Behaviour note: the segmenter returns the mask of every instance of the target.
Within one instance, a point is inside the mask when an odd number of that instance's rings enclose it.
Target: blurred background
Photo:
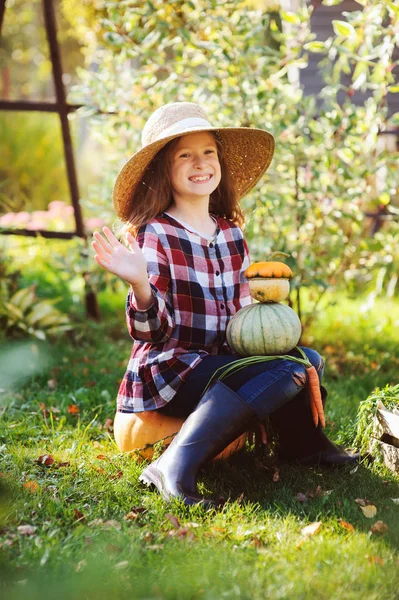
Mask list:
[[[64,0],[2,1],[2,31],[0,57],[0,334],[4,340],[32,336],[40,340],[83,335],[88,317],[98,322],[121,322],[126,286],[96,266],[90,248],[90,233],[104,224],[117,227],[111,200],[113,181],[126,159],[139,149],[142,125],[155,108],[168,101],[195,101],[205,106],[212,122],[266,128],[276,137],[276,153],[267,175],[243,201],[246,218],[246,233],[253,260],[263,259],[272,249],[288,252],[294,273],[289,304],[299,313],[305,333],[325,305],[342,304],[345,298],[361,300],[361,311],[371,310],[378,298],[395,302],[398,292],[398,133],[399,129],[398,44],[398,11],[395,3],[366,0],[281,0],[237,0],[220,3],[211,0],[162,2],[158,0],[119,2]],[[48,36],[59,53],[59,60],[53,59]]]

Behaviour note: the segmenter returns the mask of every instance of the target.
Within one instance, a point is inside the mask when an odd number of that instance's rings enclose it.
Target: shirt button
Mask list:
[[[225,307],[226,306],[222,303],[220,306],[221,309],[224,309]]]
[[[220,271],[217,270],[215,273],[216,276],[219,276],[220,275]]]

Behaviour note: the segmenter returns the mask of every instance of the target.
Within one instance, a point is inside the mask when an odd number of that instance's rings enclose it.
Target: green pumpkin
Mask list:
[[[226,331],[227,341],[232,350],[242,356],[269,355],[278,355],[285,354],[290,351],[298,344],[301,334],[301,325],[299,317],[291,308],[286,305],[278,303],[257,303],[244,307],[237,312],[229,322]]]

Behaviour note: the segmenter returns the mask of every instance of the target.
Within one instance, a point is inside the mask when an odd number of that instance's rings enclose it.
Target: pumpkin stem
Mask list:
[[[272,260],[276,258],[289,258],[291,255],[287,253],[279,251],[275,251],[271,253],[267,258],[268,261]]]

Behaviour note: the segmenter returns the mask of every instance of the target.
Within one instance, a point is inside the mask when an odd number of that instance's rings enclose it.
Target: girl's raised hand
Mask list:
[[[143,285],[148,281],[147,270],[147,261],[137,242],[129,232],[126,236],[126,240],[129,245],[129,248],[120,243],[111,230],[107,227],[102,227],[105,237],[98,232],[94,232],[92,245],[96,253],[94,257],[97,263],[112,273],[118,276],[134,287]]]

